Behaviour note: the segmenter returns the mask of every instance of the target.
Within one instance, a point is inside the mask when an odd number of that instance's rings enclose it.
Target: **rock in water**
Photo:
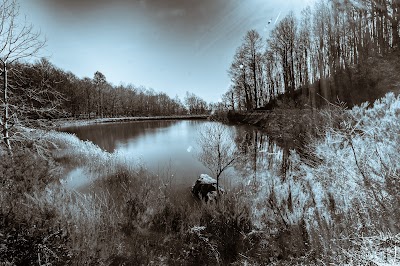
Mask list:
[[[209,200],[214,200],[217,196],[218,195],[217,190],[217,181],[213,178],[210,176],[206,174],[201,174],[199,178],[196,181],[193,187],[192,188],[192,193],[199,199],[203,199],[207,202]],[[219,185],[219,189],[220,193],[224,193],[223,187],[222,189]]]

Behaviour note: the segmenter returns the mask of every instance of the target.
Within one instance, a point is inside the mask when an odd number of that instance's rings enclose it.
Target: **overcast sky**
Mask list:
[[[139,85],[165,92],[172,97],[176,95],[183,97],[186,91],[190,91],[209,101],[216,102],[227,89],[230,81],[227,72],[237,48],[246,32],[251,29],[257,29],[263,37],[267,37],[276,19],[280,19],[292,8],[297,14],[311,0],[171,0],[28,0],[20,1],[21,13],[27,15],[27,19],[47,37],[47,45],[42,54],[48,57],[51,62],[62,69],[73,72],[79,77],[92,77],[96,70],[102,72],[110,83],[117,85],[121,83]],[[266,26],[271,18],[273,23]]]

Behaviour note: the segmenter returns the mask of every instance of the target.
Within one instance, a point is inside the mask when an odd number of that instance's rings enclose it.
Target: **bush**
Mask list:
[[[47,158],[41,157],[37,154],[26,148],[19,149],[13,151],[13,156],[3,155],[0,164],[0,176],[4,177],[0,181],[4,187],[6,182],[11,182],[13,191],[18,195],[23,195],[23,193],[30,193],[35,190],[42,190],[52,181],[57,180],[51,171],[55,168],[53,163]]]
[[[393,184],[399,181],[400,159],[400,97],[390,93],[383,98],[377,101],[371,106],[367,103],[354,107],[351,111],[337,110],[338,114],[325,116],[330,125],[323,131],[323,138],[318,139],[309,148],[321,163],[310,167],[300,163],[299,167],[303,173],[308,173],[313,183],[311,186],[315,196],[315,201],[321,203],[320,216],[327,226],[325,231],[330,231],[330,236],[323,241],[323,250],[331,250],[335,246],[340,250],[353,248],[354,242],[330,242],[334,239],[348,238],[351,234],[356,239],[366,235],[373,236],[380,232],[388,232],[397,233],[400,229],[397,222],[400,218],[399,205],[400,188]],[[321,232],[324,228],[314,226],[312,230]],[[342,119],[331,119],[337,117]]]
[[[41,206],[36,204],[30,200],[30,195],[44,190],[46,186],[57,178],[52,172],[53,163],[25,148],[23,149],[15,149],[12,156],[5,156],[0,163],[0,175],[2,175],[0,193],[0,263],[7,263],[15,265],[31,265],[38,264],[65,265],[71,263],[72,255],[70,248],[71,240],[68,234],[60,225],[61,221],[57,211],[51,206]]]
[[[71,244],[71,240],[65,230],[61,229],[59,223],[59,217],[57,217],[55,211],[51,212],[48,210],[41,210],[30,208],[25,210],[30,217],[12,217],[15,219],[6,218],[2,215],[0,215],[0,244],[0,263],[11,263],[15,265],[41,265],[45,264],[58,265],[67,265],[71,263],[72,259]]]
[[[360,239],[364,236],[373,236],[380,232],[398,233],[400,229],[397,223],[400,217],[399,206],[400,189],[398,185],[400,168],[400,97],[389,94],[377,101],[371,106],[367,103],[347,110],[341,106],[333,106],[322,111],[318,116],[323,119],[319,123],[316,138],[312,138],[306,150],[307,156],[300,156],[292,150],[288,160],[289,167],[284,174],[277,169],[279,161],[264,174],[258,174],[259,183],[255,188],[253,206],[257,214],[254,221],[262,234],[254,234],[254,249],[272,257],[267,262],[276,259],[300,258],[306,255],[308,260],[318,260],[331,261],[345,250],[353,250],[355,241],[334,241],[346,238]],[[250,252],[249,257],[258,257],[254,253]],[[268,245],[262,244],[266,240]]]
[[[205,241],[214,257],[219,260],[223,264],[228,264],[237,260],[240,253],[245,251],[243,244],[244,237],[253,229],[252,218],[249,203],[243,194],[239,193],[230,192],[221,197],[216,203],[204,204],[201,206],[198,226],[191,227],[191,232],[193,233]],[[193,228],[196,228],[200,230],[194,230]]]

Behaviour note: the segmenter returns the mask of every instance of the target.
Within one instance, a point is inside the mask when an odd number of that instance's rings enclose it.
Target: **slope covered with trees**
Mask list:
[[[233,83],[223,98],[225,107],[232,110],[253,110],[259,108],[272,108],[283,102],[289,103],[293,106],[318,108],[328,102],[342,101],[351,106],[366,101],[372,101],[382,96],[389,90],[400,91],[399,79],[394,78],[400,69],[398,48],[400,44],[399,37],[400,0],[354,0],[350,1],[338,0],[329,1],[321,0],[303,10],[299,19],[291,12],[276,24],[266,41],[254,30],[248,31],[236,52],[229,73]]]

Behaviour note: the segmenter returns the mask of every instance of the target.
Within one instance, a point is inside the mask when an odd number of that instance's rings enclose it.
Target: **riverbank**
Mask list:
[[[37,121],[39,126],[44,125],[53,128],[64,128],[76,126],[82,126],[96,124],[115,123],[132,122],[137,121],[160,120],[186,120],[208,119],[209,115],[175,115],[173,116],[150,116],[128,117],[113,117],[103,118],[83,119],[67,118],[63,119],[49,120],[45,120]]]
[[[298,148],[302,148],[309,137],[316,134],[316,128],[319,123],[321,118],[319,113],[317,111],[310,109],[277,109],[269,111],[258,111],[242,113],[238,112],[228,112],[228,122],[251,125],[259,128],[266,132],[271,139],[277,142],[280,146],[291,149]]]

